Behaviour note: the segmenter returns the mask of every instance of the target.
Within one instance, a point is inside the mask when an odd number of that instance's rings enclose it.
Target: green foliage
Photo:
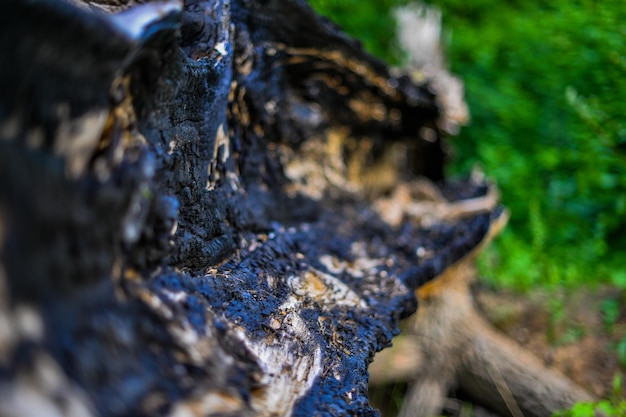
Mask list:
[[[626,337],[623,337],[614,347],[615,351],[616,351],[619,363],[622,368],[622,369],[626,369]]]
[[[553,414],[553,417],[596,417],[596,411],[599,411],[608,417],[626,417],[626,400],[622,398],[621,394],[622,388],[622,379],[619,375],[614,378],[613,387],[613,394],[611,399],[594,402],[581,402],[576,404],[570,409],[558,411]]]
[[[626,290],[626,276],[621,253],[626,247],[626,10],[622,0],[557,0],[549,2],[533,2],[490,0],[430,0],[442,9],[447,53],[453,72],[460,75],[466,83],[466,95],[473,121],[454,141],[457,156],[453,174],[467,173],[476,162],[497,182],[502,192],[502,200],[512,211],[510,226],[481,261],[482,272],[499,285],[517,289],[574,287],[591,283],[607,283]],[[398,54],[392,53],[393,26],[388,9],[405,0],[363,1],[314,0],[313,6],[336,21],[354,36],[363,40],[367,49],[385,59],[394,61]]]
[[[596,417],[596,410],[602,411],[606,416],[613,417],[626,417],[626,400],[622,400],[616,403],[606,400],[595,403],[591,403],[583,402],[575,404],[571,409],[558,412],[552,415],[555,417]]]
[[[323,16],[329,17],[347,33],[362,42],[365,49],[374,55],[390,63],[395,64],[399,62],[400,51],[394,42],[395,34],[395,22],[390,12],[393,7],[408,3],[408,0],[309,0],[310,5]]]
[[[453,70],[464,78],[473,121],[457,141],[460,165],[465,171],[472,163],[480,162],[487,173],[495,178],[502,190],[503,201],[512,211],[511,227],[494,248],[495,253],[482,262],[498,282],[521,289],[536,287],[577,286],[584,283],[605,282],[625,288],[621,255],[616,249],[626,248],[626,118],[626,101],[623,94],[626,89],[626,10],[621,1],[556,1],[544,4],[485,0],[468,5],[458,0],[439,0],[437,4],[444,10],[444,26],[452,30],[448,50]]]
[[[623,331],[618,334],[617,325],[620,321],[623,311],[623,307],[626,296],[626,292],[623,292],[621,297],[617,298],[607,298],[602,301],[600,308],[602,314],[604,329],[607,334],[612,336],[619,335],[620,337],[616,342],[611,343],[611,347],[615,353],[622,370],[626,370],[626,335],[623,334]]]
[[[615,323],[618,321],[620,313],[621,305],[620,301],[615,299],[605,299],[602,303],[601,308],[603,319],[604,325],[606,330],[609,334],[613,333]]]

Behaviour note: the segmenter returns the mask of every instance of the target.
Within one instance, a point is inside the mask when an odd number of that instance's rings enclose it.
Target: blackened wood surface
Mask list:
[[[490,224],[489,212],[452,222],[404,220],[399,226],[386,223],[371,202],[398,183],[421,175],[436,181],[442,180],[444,155],[435,99],[428,85],[417,85],[405,76],[392,76],[387,68],[301,1],[207,0],[133,6],[112,0],[75,5],[58,1],[27,0],[6,3],[0,16],[0,265],[0,355],[0,415],[32,415],[52,408],[68,415],[132,416],[153,415],[377,415],[367,401],[367,367],[375,352],[390,344],[399,320],[416,310],[413,290],[463,256],[482,239]],[[455,198],[480,196],[486,188],[469,183],[459,188],[442,185]]]

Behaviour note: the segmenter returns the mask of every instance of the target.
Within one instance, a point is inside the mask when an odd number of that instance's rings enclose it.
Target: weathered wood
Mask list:
[[[443,134],[439,108],[427,83],[419,84],[404,75],[396,76],[301,1],[199,0],[135,6],[116,0],[72,4],[53,0],[28,0],[5,3],[0,18],[0,329],[0,415],[136,416],[161,415],[377,415],[367,402],[368,365],[375,352],[390,344],[399,320],[416,310],[414,290],[469,252],[485,236],[493,217],[484,209],[467,216],[424,222],[411,211],[414,195],[393,225],[372,201],[404,182],[410,190],[417,175],[436,181],[443,179]],[[442,185],[441,190],[452,201],[484,195],[484,184]]]
[[[462,392],[471,401],[485,407],[501,416],[522,417],[550,417],[556,411],[572,407],[576,402],[593,400],[592,396],[556,370],[547,367],[526,350],[496,330],[476,311],[469,286],[476,279],[475,258],[480,245],[472,253],[447,269],[444,273],[418,290],[419,312],[407,321],[403,335],[394,341],[394,346],[378,354],[370,369],[373,383],[397,381],[409,381],[409,388],[399,415],[403,417],[429,417],[441,414],[450,391]],[[483,244],[487,244],[490,238],[498,234],[506,222],[507,216],[503,214],[495,221]]]

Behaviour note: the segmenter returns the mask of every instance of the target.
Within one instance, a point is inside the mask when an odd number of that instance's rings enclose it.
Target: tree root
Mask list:
[[[417,314],[409,319],[404,335],[395,340],[393,348],[379,353],[370,368],[372,384],[395,381],[410,381],[408,392],[399,415],[403,417],[430,416],[440,415],[448,392],[453,388],[461,390],[474,401],[504,416],[521,417],[547,417],[557,410],[571,407],[577,401],[592,401],[593,397],[556,370],[548,368],[539,360],[513,341],[496,331],[475,309],[469,286],[476,276],[475,257],[477,250],[446,270],[440,277],[417,290],[420,306]],[[494,225],[483,246],[504,227],[507,219],[505,214]]]

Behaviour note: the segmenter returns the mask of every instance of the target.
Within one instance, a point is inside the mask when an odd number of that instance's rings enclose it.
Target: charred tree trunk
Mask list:
[[[45,415],[89,416],[288,415],[377,415],[367,401],[367,367],[375,352],[390,344],[399,320],[417,309],[413,291],[467,253],[484,237],[492,220],[491,208],[422,225],[409,209],[415,196],[410,196],[399,222],[389,223],[383,210],[371,202],[401,183],[411,184],[417,176],[442,181],[445,118],[430,84],[395,75],[327,21],[316,15],[303,1],[197,0],[139,5],[117,0],[82,2],[29,0],[4,3],[0,15],[0,369],[0,413],[4,416]],[[442,185],[451,200],[483,195],[484,184]]]
[[[26,0],[3,3],[0,18],[0,415],[4,416],[47,415],[85,416],[172,416],[377,415],[367,400],[368,366],[376,352],[389,345],[401,319],[416,311],[415,290],[467,256],[485,237],[503,213],[484,181],[444,182],[444,138],[465,110],[439,94],[446,77],[423,81],[392,72],[301,0],[194,0],[151,3],[111,0]]]

